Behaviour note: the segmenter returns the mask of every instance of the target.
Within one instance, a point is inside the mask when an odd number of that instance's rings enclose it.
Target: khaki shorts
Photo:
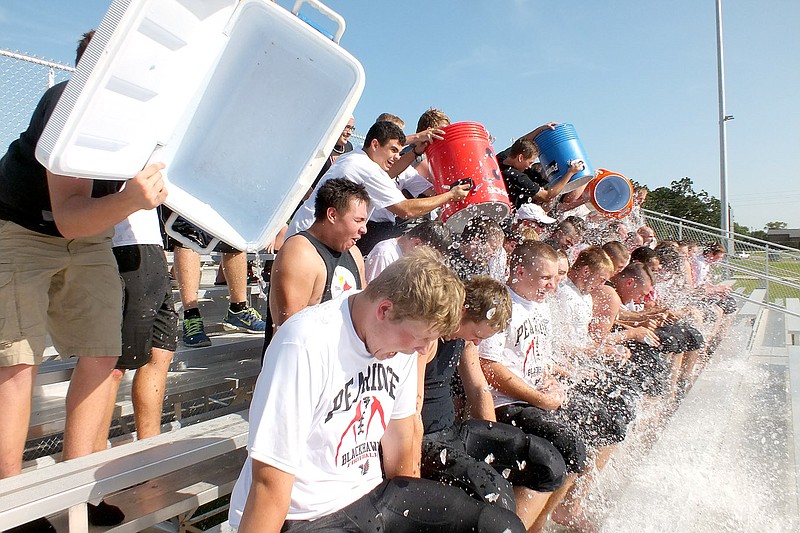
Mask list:
[[[19,364],[40,364],[47,344],[45,336],[50,335],[54,346],[63,359],[74,355],[98,357],[105,356],[118,357],[121,352],[122,287],[115,259],[111,249],[112,229],[94,237],[70,240],[41,234],[4,220],[0,220],[0,366],[11,366]]]

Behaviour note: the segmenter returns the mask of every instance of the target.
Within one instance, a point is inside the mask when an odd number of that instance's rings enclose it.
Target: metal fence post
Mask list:
[[[683,240],[683,223],[681,220],[678,225],[678,240],[681,241]]]

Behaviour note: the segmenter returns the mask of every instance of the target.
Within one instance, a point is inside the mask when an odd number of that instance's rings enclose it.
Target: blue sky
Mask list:
[[[343,15],[348,25],[341,44],[364,64],[367,87],[356,111],[356,127],[363,133],[379,113],[387,111],[405,118],[410,132],[420,113],[431,105],[445,110],[454,121],[471,120],[483,123],[496,138],[495,148],[504,148],[512,139],[549,120],[574,123],[593,166],[608,168],[655,188],[689,175],[697,188],[719,197],[719,158],[715,15],[715,0],[549,0],[453,0],[386,2],[375,0],[328,0],[326,4]],[[800,143],[800,3],[796,0],[723,0],[727,112],[736,118],[728,123],[728,165],[729,195],[735,221],[758,230],[768,221],[783,221],[800,228],[800,171],[795,159]],[[3,0],[0,4],[0,47],[71,64],[77,35],[98,24],[109,4],[108,0]],[[289,8],[294,1],[278,0]]]

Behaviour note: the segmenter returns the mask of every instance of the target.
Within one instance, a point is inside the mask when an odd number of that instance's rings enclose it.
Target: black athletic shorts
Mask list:
[[[626,374],[631,380],[636,391],[651,396],[660,396],[664,394],[670,389],[672,376],[672,364],[670,358],[662,354],[661,350],[646,344],[633,341],[629,341],[624,345],[631,351],[631,356],[625,368]]]
[[[460,432],[461,439],[465,444],[466,452],[471,456],[482,461],[491,458],[491,465],[514,485],[521,485],[539,492],[552,492],[563,484],[566,474],[566,465],[560,452],[546,439],[525,433],[519,428],[500,422],[493,423],[481,420],[467,420],[462,424]]]
[[[434,481],[423,479],[400,477],[386,480],[364,496],[346,507],[321,518],[311,521],[286,521],[280,531],[295,533],[315,532],[338,533],[346,532],[361,533],[501,533],[525,533],[525,527],[516,515],[509,510],[472,498],[459,489]]]
[[[565,403],[560,410],[566,415],[586,443],[592,447],[597,448],[621,442],[625,439],[629,425],[635,416],[635,400],[630,399],[622,390],[606,391],[602,383],[598,383],[594,386],[585,383],[577,385],[570,389]]]
[[[171,227],[177,232],[196,244],[200,247],[206,248],[214,237],[179,215]],[[213,251],[224,253],[236,253],[241,251],[222,241],[221,241],[214,247]],[[165,239],[165,245],[167,250],[174,250],[174,246],[183,247],[185,246],[170,236],[166,232],[162,235]],[[159,208],[159,213],[162,223],[162,228],[164,227],[169,217],[173,212],[167,207],[163,205]]]
[[[559,451],[563,458],[568,473],[581,473],[587,468],[587,445],[577,429],[560,410],[550,411],[522,403],[515,403],[502,406],[496,408],[497,420],[521,429],[524,433],[543,438],[548,441]]]
[[[122,354],[117,363],[118,369],[135,369],[144,365],[150,360],[153,347],[175,352],[177,347],[178,327],[178,318],[174,305],[166,260],[163,248],[158,245],[130,245],[113,248],[123,285]]]
[[[478,459],[468,454],[464,443],[461,439],[456,428],[446,428],[438,432],[425,434],[422,441],[422,453],[421,474],[423,478],[441,482],[459,488],[473,497],[499,506],[514,512],[516,508],[512,483],[491,465],[482,459]]]
[[[702,333],[688,323],[682,322],[676,322],[678,323],[665,325],[656,329],[654,333],[658,336],[660,343],[660,349],[662,353],[683,353],[683,352],[700,350],[704,344],[704,339]]]

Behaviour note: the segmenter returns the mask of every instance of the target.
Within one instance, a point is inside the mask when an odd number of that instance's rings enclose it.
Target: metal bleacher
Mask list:
[[[605,469],[594,477],[586,504],[587,512],[603,532],[715,531],[760,531],[791,532],[800,530],[800,471],[795,458],[800,457],[800,440],[794,431],[800,424],[800,299],[788,292],[795,280],[768,283],[738,257],[717,268],[718,281],[733,282],[740,305],[733,327],[680,406],[663,426],[634,432],[634,437],[622,443]],[[163,415],[164,431],[161,436],[136,442],[132,432],[129,386],[121,386],[109,450],[64,463],[57,461],[57,446],[39,446],[63,431],[63,398],[71,371],[71,363],[51,359],[42,366],[36,387],[35,412],[31,419],[30,448],[23,474],[0,483],[0,529],[46,514],[61,532],[227,531],[225,498],[230,492],[245,456],[248,402],[260,367],[261,336],[226,334],[218,327],[227,306],[227,289],[214,286],[215,263],[207,257],[203,270],[201,306],[214,345],[198,349],[179,348],[172,364]],[[125,509],[126,522],[112,528],[89,527],[85,519],[86,502],[96,502],[101,496]],[[648,220],[660,238],[677,238],[674,221],[648,213]],[[682,221],[682,238],[706,242],[715,237],[712,230],[692,234],[689,223]],[[735,285],[746,267],[754,283]],[[263,308],[258,289],[252,286],[252,303]],[[558,533],[565,531],[550,522],[545,532]]]

